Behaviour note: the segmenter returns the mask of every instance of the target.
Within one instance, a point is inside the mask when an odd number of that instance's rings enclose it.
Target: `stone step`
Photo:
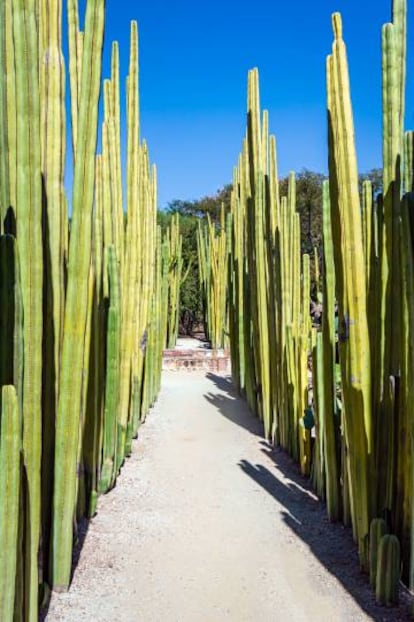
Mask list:
[[[231,373],[230,353],[222,350],[198,349],[175,349],[173,350],[165,350],[163,354],[163,371],[175,371],[186,370],[190,372],[193,371],[203,370],[222,373]]]

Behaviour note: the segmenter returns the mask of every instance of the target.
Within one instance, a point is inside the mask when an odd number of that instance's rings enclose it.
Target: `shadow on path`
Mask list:
[[[375,602],[375,596],[370,587],[368,576],[360,572],[357,551],[352,536],[352,530],[344,527],[341,523],[330,523],[327,517],[325,504],[317,498],[310,485],[309,480],[301,475],[297,464],[281,449],[274,448],[263,439],[258,441],[266,461],[270,460],[275,464],[268,468],[261,464],[254,464],[242,459],[238,465],[245,474],[256,482],[282,506],[281,514],[285,523],[295,536],[299,537],[309,548],[312,553],[341,584],[372,620],[379,622],[401,622],[409,620],[409,597],[403,589],[400,605],[389,609],[377,606]],[[241,400],[230,378],[210,373],[207,376],[222,393],[210,393],[204,397],[228,420],[257,436],[263,436],[263,427],[261,422],[252,415],[246,403]]]
[[[226,418],[233,423],[238,425],[254,435],[263,436],[263,425],[257,418],[253,416],[247,404],[240,397],[232,382],[231,377],[227,376],[220,376],[210,372],[205,376],[223,393],[216,393],[212,392],[205,395],[205,399],[211,404]]]

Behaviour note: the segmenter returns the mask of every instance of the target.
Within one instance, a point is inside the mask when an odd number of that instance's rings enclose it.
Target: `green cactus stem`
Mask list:
[[[68,277],[62,352],[62,368],[59,387],[58,413],[56,427],[55,471],[53,529],[53,586],[55,590],[65,590],[69,587],[72,551],[72,524],[75,505],[76,483],[76,462],[79,440],[78,436],[82,389],[82,379],[89,371],[83,369],[84,355],[84,339],[87,320],[87,304],[91,255],[91,220],[94,191],[95,161],[103,36],[105,0],[93,0],[87,3],[81,86],[82,96],[79,109],[77,151],[74,174],[73,206],[69,252]]]
[[[400,561],[400,544],[398,538],[393,535],[383,535],[379,542],[376,581],[376,599],[379,604],[387,606],[393,605],[398,603],[399,582],[401,572]]]

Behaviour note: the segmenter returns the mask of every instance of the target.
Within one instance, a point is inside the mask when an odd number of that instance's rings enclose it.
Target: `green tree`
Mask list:
[[[360,187],[362,187],[362,182],[365,180],[371,180],[372,184],[374,196],[376,196],[382,192],[383,184],[383,172],[381,168],[374,168],[365,173],[360,174],[359,177]]]
[[[232,188],[231,183],[218,190],[216,194],[203,197],[201,199],[189,201],[178,200],[174,200],[169,203],[166,210],[167,213],[174,213],[178,212],[181,216],[188,216],[198,218],[207,218],[208,213],[213,222],[219,222],[221,206],[223,202],[227,211],[230,209],[231,192]]]

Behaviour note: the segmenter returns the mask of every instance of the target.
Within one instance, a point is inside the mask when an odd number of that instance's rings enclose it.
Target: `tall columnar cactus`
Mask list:
[[[42,234],[42,210],[39,79],[38,64],[37,7],[35,1],[13,0],[13,33],[16,69],[16,92],[17,144],[16,211],[19,216],[17,222],[17,238],[20,250],[20,266],[22,297],[24,312],[24,327],[23,424],[23,448],[24,462],[28,480],[27,489],[28,497],[26,523],[26,540],[29,544],[25,550],[25,577],[27,588],[25,595],[25,605],[28,620],[36,620],[38,605],[38,562],[41,506],[40,497],[42,371],[42,307],[43,267]]]
[[[404,190],[407,194],[414,191],[414,131],[406,131],[404,137]]]
[[[144,421],[148,410],[152,405],[158,388],[158,382],[157,378],[159,377],[164,335],[160,329],[162,321],[161,305],[163,301],[163,291],[165,297],[165,284],[161,281],[167,276],[163,269],[162,263],[161,230],[157,226],[156,235],[157,242],[154,269],[154,284],[150,301],[150,317],[148,325],[148,335],[147,354],[145,360],[144,381],[143,385],[142,408],[141,420]]]
[[[142,155],[145,175],[141,177],[141,195],[143,203],[146,207],[145,219],[141,223],[141,232],[140,236],[142,253],[140,288],[136,294],[139,301],[139,312],[137,320],[134,358],[136,385],[139,395],[143,398],[142,382],[145,360],[147,356],[154,356],[154,364],[152,380],[153,385],[148,407],[153,404],[155,397],[155,387],[158,361],[157,357],[158,339],[165,340],[165,333],[160,330],[161,317],[153,316],[154,312],[151,307],[151,298],[155,287],[160,287],[159,281],[160,277],[158,273],[161,269],[159,253],[161,252],[161,241],[160,232],[156,222],[156,211],[157,193],[156,189],[157,173],[156,167],[150,167],[148,148],[144,141]],[[154,324],[156,320],[156,341],[151,348],[145,349],[145,338]],[[136,436],[139,421],[130,414],[129,433],[130,438]],[[147,407],[142,400],[141,419],[145,419]],[[158,301],[154,313],[160,312]]]
[[[398,534],[401,544],[401,555],[404,569],[403,578],[412,589],[414,582],[414,531],[413,510],[414,496],[412,492],[414,479],[413,438],[409,432],[413,425],[413,414],[412,407],[414,396],[414,390],[412,379],[414,368],[414,263],[413,245],[414,235],[412,216],[414,204],[414,193],[404,195],[401,206],[401,275],[404,286],[402,291],[401,308],[401,377],[398,418],[396,474],[393,521],[394,531]]]
[[[308,389],[309,385],[308,370],[308,358],[311,351],[311,322],[309,309],[310,295],[310,258],[308,254],[304,254],[302,260],[302,285],[300,295],[300,316],[298,321],[299,331],[297,343],[298,353],[298,358],[299,402],[299,414],[300,418],[299,435],[300,459],[302,474],[310,475],[311,463],[311,430],[306,422],[306,416],[310,402]]]
[[[80,470],[83,474],[84,494],[82,499],[81,489],[78,493],[78,509],[82,509],[88,517],[94,516],[97,507],[98,487],[101,471],[104,419],[105,365],[105,341],[109,328],[109,319],[107,323],[107,302],[103,294],[103,273],[106,268],[103,264],[108,255],[103,252],[102,202],[96,195],[95,204],[92,241],[93,245],[90,277],[92,278],[90,296],[91,300],[90,313],[91,326],[90,331],[89,368],[85,407],[85,421],[81,448],[83,455],[78,453],[81,464]],[[97,168],[96,173],[96,191],[100,182]]]
[[[182,280],[183,261],[182,256],[182,236],[180,233],[180,224],[179,213],[175,213],[172,218],[168,233],[170,250],[169,287],[168,316],[167,339],[167,348],[174,348],[176,344],[178,336],[179,326],[180,298],[180,288]]]
[[[248,254],[250,263],[249,270],[254,278],[251,289],[251,315],[253,322],[253,344],[256,373],[256,388],[259,413],[264,422],[265,436],[270,437],[272,427],[270,391],[269,340],[269,329],[267,311],[266,271],[266,251],[264,241],[264,227],[266,212],[265,173],[263,167],[262,135],[260,117],[259,80],[257,70],[251,70],[248,76],[248,126],[247,130],[248,164],[248,179],[250,183],[250,193],[247,198],[247,217],[248,239],[250,243]]]
[[[136,22],[132,22],[131,29],[130,66],[129,70],[127,94],[128,139],[127,152],[127,219],[125,239],[124,258],[122,312],[121,357],[120,378],[120,398],[117,461],[117,468],[121,466],[124,458],[130,399],[130,382],[133,351],[134,327],[134,315],[136,311],[136,301],[135,297],[138,261],[137,254],[138,247],[137,238],[139,229],[138,224],[139,172],[140,165],[139,132],[138,72],[138,30]]]
[[[224,209],[222,204],[218,230],[208,214],[207,225],[203,228],[200,222],[197,235],[200,278],[200,284],[205,314],[206,335],[210,342],[213,349],[225,348],[227,344],[226,336],[228,324],[228,307],[227,303],[228,283],[228,254],[229,232]]]
[[[84,340],[87,318],[88,285],[91,259],[91,219],[94,191],[95,157],[101,70],[101,56],[103,39],[105,0],[93,0],[87,4],[82,69],[80,82],[82,95],[79,108],[78,130],[73,193],[73,206],[69,252],[67,293],[62,351],[62,367],[59,388],[58,414],[56,428],[55,471],[53,529],[53,585],[56,590],[67,589],[70,577],[72,546],[72,523],[75,504],[76,480],[76,462],[79,440],[78,436],[82,389],[82,379],[86,372],[83,368],[84,356]]]
[[[312,464],[312,484],[318,495],[321,499],[325,499],[325,481],[326,477],[324,452],[325,453],[324,441],[325,419],[326,414],[324,410],[325,404],[323,398],[325,377],[324,379],[323,350],[323,335],[319,331],[315,336],[316,343],[313,347],[312,356],[313,389],[315,424],[315,440]]]
[[[23,376],[23,314],[19,259],[16,239],[10,235],[1,235],[0,241],[0,339],[2,346],[0,353],[0,385],[13,384],[16,388],[20,410],[22,406]]]
[[[19,415],[19,453],[18,458],[20,479],[23,473],[21,468],[22,458],[22,426],[21,415],[22,407],[24,347],[23,340],[23,313],[19,263],[17,246],[15,238],[10,235],[2,235],[0,239],[0,340],[2,344],[0,360],[0,385],[4,387],[13,384],[17,395]],[[10,594],[11,587],[9,577],[13,577],[13,586],[16,619],[20,619],[23,611],[24,587],[23,535],[24,523],[24,517],[23,498],[24,490],[19,479],[18,511],[16,515],[9,510],[15,499],[12,495],[1,503],[2,509],[6,514],[0,519],[4,530],[0,534],[0,550],[4,551],[6,565],[15,563],[13,575],[9,575],[4,568],[0,571],[1,582],[0,602]],[[5,459],[11,458],[7,448],[9,442],[11,451],[18,440],[7,434],[4,442],[7,443]],[[16,540],[14,544],[14,557],[9,548],[10,544],[9,539],[14,527],[17,531]],[[1,471],[5,477],[9,478],[10,472],[4,463]],[[10,483],[7,479],[2,481],[7,487]],[[9,496],[10,487],[8,487],[4,494]],[[0,608],[7,620],[2,604]],[[13,609],[9,609],[8,615],[12,615]]]
[[[119,390],[120,346],[120,298],[119,269],[113,245],[108,251],[108,264],[110,291],[110,304],[108,314],[107,350],[105,398],[103,454],[102,470],[100,484],[101,492],[107,492],[114,480],[114,467],[116,443],[116,426],[118,418]]]
[[[245,243],[244,232],[244,207],[238,192],[240,184],[240,170],[235,167],[233,175],[233,190],[231,196],[231,219],[232,225],[229,262],[229,314],[230,342],[233,380],[241,393],[246,389],[246,354],[245,350],[246,346],[244,335],[245,330],[244,323],[244,274],[245,260],[244,247]]]
[[[381,313],[378,376],[376,386],[377,436],[377,467],[379,471],[379,509],[391,508],[393,495],[393,468],[394,458],[392,450],[393,444],[388,442],[389,437],[396,433],[393,424],[393,411],[395,407],[395,380],[390,384],[390,377],[399,377],[399,349],[400,345],[399,332],[399,320],[400,283],[399,232],[401,177],[402,138],[402,92],[405,80],[405,62],[402,63],[405,44],[401,40],[400,31],[406,29],[401,22],[402,15],[401,10],[406,0],[397,0],[393,3],[395,23],[386,24],[382,30],[383,65],[383,220],[381,259]]]
[[[9,153],[8,146],[8,129],[7,108],[6,104],[7,98],[7,82],[3,79],[0,85],[0,153],[3,154],[0,160],[0,202],[1,230],[3,230],[5,216],[10,205],[9,188],[9,171],[8,158],[4,155]],[[6,63],[7,59],[6,38],[6,2],[3,2],[0,7],[0,69],[3,75],[7,75],[7,68]]]
[[[18,541],[20,514],[19,500],[22,477],[22,419],[15,387],[11,385],[3,385],[1,397],[0,446],[0,573],[1,580],[0,599],[0,616],[2,621],[10,622],[14,620],[15,591],[18,550]]]
[[[67,7],[68,29],[69,59],[69,71],[71,99],[71,118],[73,154],[74,160],[76,159],[77,145],[78,127],[79,105],[81,95],[80,93],[82,72],[82,68],[80,60],[80,50],[81,40],[79,28],[79,13],[78,0],[68,0]]]
[[[122,173],[121,148],[121,125],[120,102],[120,88],[119,65],[119,45],[115,41],[112,46],[111,82],[112,94],[112,110],[114,122],[115,141],[116,143],[114,148],[115,158],[115,188],[114,215],[116,215],[118,233],[116,237],[118,247],[116,248],[118,260],[122,271],[124,256],[123,250],[124,248],[124,221],[123,198]]]
[[[367,316],[366,276],[361,267],[364,263],[364,253],[353,123],[346,50],[342,34],[342,22],[339,14],[334,14],[333,19],[335,39],[328,67],[328,108],[331,133],[330,153],[331,200],[332,221],[336,221],[337,225],[333,230],[334,244],[338,250],[335,267],[343,276],[337,283],[340,325],[339,333],[343,399],[345,411],[351,494],[353,501],[353,523],[359,551],[361,566],[367,567],[367,541],[370,521],[375,505],[375,500],[370,492],[370,480],[372,473],[373,436],[371,394],[370,349]]]
[[[368,293],[371,281],[371,274],[370,274],[372,266],[371,260],[372,252],[372,244],[373,242],[372,237],[373,230],[372,226],[373,212],[373,197],[372,182],[369,180],[364,180],[362,188],[362,199],[361,203],[362,213],[362,233],[364,246],[365,262],[365,270],[367,277],[367,288]]]
[[[65,70],[62,49],[62,2],[58,1],[51,4],[42,0],[39,24],[39,53],[41,141],[41,162],[43,186],[44,225],[43,229],[45,278],[44,315],[44,367],[43,410],[42,469],[42,538],[44,562],[43,567],[47,570],[51,524],[51,501],[53,493],[53,470],[49,466],[53,464],[55,439],[54,434],[57,408],[63,324],[63,317],[65,290],[63,274],[64,266],[64,257],[62,252],[65,203],[63,182],[66,151],[64,74]]]
[[[83,362],[82,369],[84,370],[81,388],[81,396],[77,453],[76,468],[76,490],[75,494],[76,502],[76,515],[78,519],[87,514],[86,510],[87,502],[87,483],[86,479],[89,475],[89,468],[84,459],[84,454],[87,443],[85,437],[88,433],[88,397],[89,385],[92,378],[90,371],[92,328],[94,305],[94,287],[95,281],[94,266],[91,261],[88,280],[86,325],[85,326],[84,341]],[[84,472],[88,467],[88,473]]]
[[[13,0],[5,0],[2,4],[0,11],[0,66],[3,78],[0,90],[0,151],[2,155],[0,165],[0,228],[1,232],[11,233],[15,235],[16,231],[16,147],[17,134],[16,113],[16,83],[15,60],[15,47],[13,39]]]
[[[340,512],[337,439],[339,432],[339,426],[336,399],[335,354],[335,273],[329,192],[329,182],[325,181],[323,187],[323,270],[322,274],[323,290],[323,306],[324,310],[322,323],[323,345],[323,387],[319,399],[323,403],[324,421],[324,448],[326,483],[326,499],[328,515],[331,521],[339,520]]]

